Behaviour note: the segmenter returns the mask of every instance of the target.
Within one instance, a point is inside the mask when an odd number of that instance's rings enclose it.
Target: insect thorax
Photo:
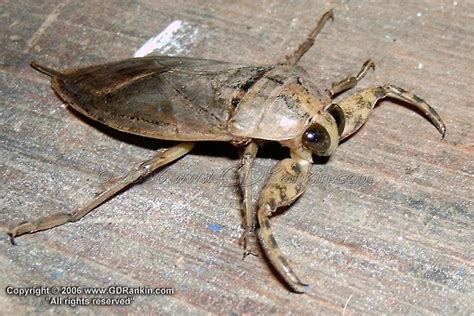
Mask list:
[[[308,73],[300,67],[280,65],[265,73],[242,97],[231,121],[231,133],[236,136],[278,141],[290,139],[301,136],[313,117],[329,102],[325,96],[316,89],[314,85],[310,82]]]

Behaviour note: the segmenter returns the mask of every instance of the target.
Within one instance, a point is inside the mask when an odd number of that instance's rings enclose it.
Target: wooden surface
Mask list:
[[[407,107],[389,100],[380,103],[362,130],[341,145],[331,159],[314,165],[312,183],[297,204],[271,219],[278,242],[299,276],[313,286],[305,296],[289,293],[260,256],[243,259],[237,240],[241,233],[240,194],[231,177],[239,158],[231,145],[217,143],[199,144],[195,150],[162,173],[126,191],[79,222],[17,239],[18,246],[12,246],[5,234],[0,238],[0,305],[2,314],[60,312],[88,314],[103,312],[122,314],[134,312],[255,314],[259,313],[380,314],[473,314],[473,162],[474,2],[470,1],[198,1],[38,1],[2,1],[1,7],[1,182],[1,225],[3,229],[20,221],[62,210],[70,211],[92,199],[112,174],[118,176],[168,143],[124,135],[95,124],[68,110],[51,91],[47,78],[29,68],[28,63],[33,59],[59,69],[130,57],[150,38],[156,36],[175,20],[182,21],[182,29],[156,53],[216,59],[251,64],[274,63],[297,46],[324,11],[333,8],[336,20],[325,27],[313,48],[300,62],[322,87],[357,71],[367,58],[372,58],[377,66],[357,88],[389,82],[422,96],[439,111],[447,126],[447,138],[442,141],[431,123]],[[8,285],[19,287],[60,285],[103,288],[113,285],[175,288],[174,296],[136,296],[131,306],[86,307],[50,306],[44,296],[8,296],[4,290]],[[259,185],[273,164],[288,153],[276,146],[267,147],[256,162],[255,173]]]

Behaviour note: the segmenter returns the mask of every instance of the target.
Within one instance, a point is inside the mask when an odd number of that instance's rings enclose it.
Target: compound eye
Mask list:
[[[336,122],[338,129],[339,137],[343,133],[345,126],[345,116],[343,111],[338,104],[331,104],[327,109],[326,111],[333,117]]]
[[[322,125],[315,123],[308,128],[304,133],[302,137],[302,141],[304,146],[311,150],[315,154],[324,154],[330,148],[331,142],[330,136],[327,130]]]

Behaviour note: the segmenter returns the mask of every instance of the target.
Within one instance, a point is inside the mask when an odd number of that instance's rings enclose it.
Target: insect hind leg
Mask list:
[[[314,44],[316,36],[320,33],[321,30],[329,19],[334,19],[334,15],[332,9],[323,14],[316,26],[312,31],[304,42],[300,44],[298,48],[291,54],[286,56],[286,60],[283,64],[292,65],[296,65],[303,56]]]
[[[8,233],[14,245],[14,238],[21,235],[34,233],[40,231],[46,230],[68,223],[77,221],[127,187],[151,173],[158,168],[163,166],[181,157],[189,152],[193,147],[195,143],[185,142],[170,148],[163,152],[158,153],[150,159],[139,164],[137,168],[133,169],[122,179],[96,197],[85,206],[76,210],[72,213],[63,212],[50,215],[34,220],[21,223],[11,229]]]

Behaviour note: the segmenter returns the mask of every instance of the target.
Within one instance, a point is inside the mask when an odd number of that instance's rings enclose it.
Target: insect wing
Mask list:
[[[228,121],[234,110],[232,99],[239,86],[249,78],[262,71],[262,67],[250,67],[211,60],[190,58],[161,56],[134,58],[102,65],[66,70],[63,74],[53,77],[52,86],[62,99],[82,114],[116,129],[135,134],[161,139],[187,141],[212,140],[229,140],[233,138],[228,131]]]

